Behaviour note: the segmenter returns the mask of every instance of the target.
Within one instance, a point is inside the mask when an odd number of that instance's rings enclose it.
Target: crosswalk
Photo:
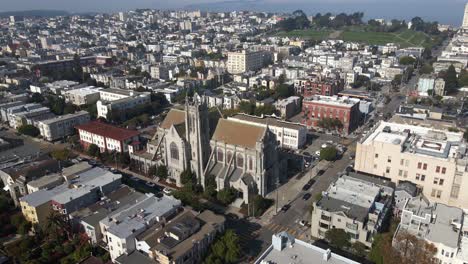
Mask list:
[[[302,230],[294,229],[289,227],[285,227],[281,225],[275,223],[271,223],[267,225],[264,227],[275,233],[283,232],[284,231],[297,238],[302,240],[306,237],[306,233]]]

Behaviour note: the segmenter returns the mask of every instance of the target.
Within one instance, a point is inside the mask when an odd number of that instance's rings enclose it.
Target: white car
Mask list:
[[[304,220],[302,220],[298,223],[302,226],[307,226],[308,224],[308,222]]]
[[[164,194],[169,195],[171,195],[171,190],[167,188],[163,188],[163,190],[162,190]]]

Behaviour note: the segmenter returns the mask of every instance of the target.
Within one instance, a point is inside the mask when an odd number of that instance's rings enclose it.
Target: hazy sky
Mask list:
[[[379,17],[388,18],[400,18],[407,19],[417,15],[429,20],[433,20],[456,25],[460,25],[463,14],[464,5],[468,0],[174,0],[170,1],[166,0],[1,0],[0,11],[8,11],[42,9],[46,9],[63,10],[73,12],[113,12],[138,8],[153,8],[158,9],[179,8],[183,8],[188,5],[205,9],[219,10],[223,9],[227,10],[240,9],[248,10],[283,11],[293,11],[296,9],[301,9],[308,13],[312,14],[318,12],[333,12],[331,13],[361,11],[365,12],[367,18],[375,18]]]

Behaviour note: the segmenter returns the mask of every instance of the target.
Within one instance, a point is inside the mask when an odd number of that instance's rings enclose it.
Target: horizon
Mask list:
[[[394,19],[400,19],[408,21],[412,18],[418,16],[427,21],[436,21],[442,24],[450,24],[454,26],[459,26],[462,20],[464,7],[467,1],[459,0],[448,0],[444,1],[436,0],[324,0],[314,0],[303,2],[306,0],[294,0],[286,2],[282,0],[206,0],[202,1],[188,0],[180,0],[169,3],[158,0],[135,0],[130,3],[125,0],[112,0],[112,6],[106,4],[106,0],[98,4],[90,0],[83,0],[78,3],[65,0],[42,0],[39,6],[35,0],[22,0],[22,1],[3,4],[2,12],[47,11],[65,11],[72,14],[93,13],[113,13],[131,11],[137,9],[184,10],[194,10],[199,9],[203,11],[224,12],[237,10],[241,11],[246,10],[259,12],[282,13],[290,13],[300,8],[308,15],[313,15],[317,13],[325,13],[329,12],[333,14],[344,13],[364,12],[366,20],[374,18]],[[445,12],[438,12],[445,9]]]

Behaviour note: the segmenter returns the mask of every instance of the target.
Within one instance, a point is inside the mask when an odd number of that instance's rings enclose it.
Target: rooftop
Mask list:
[[[281,232],[273,235],[273,245],[268,248],[254,263],[257,264],[264,264],[273,263],[284,264],[288,263],[303,264],[309,263],[318,264],[357,264],[359,263],[332,252],[318,247],[300,240],[296,239],[285,232]]]
[[[85,87],[71,90],[64,92],[67,94],[71,94],[75,95],[84,96],[91,94],[99,93],[99,91],[103,88],[100,88],[92,86],[87,86],[89,87]]]
[[[86,131],[90,133],[99,135],[121,141],[121,140],[125,140],[131,138],[140,134],[137,130],[131,130],[118,127],[112,125],[97,121],[91,121],[91,122],[84,124],[76,126],[76,129]]]
[[[359,99],[351,98],[343,96],[344,97],[330,96],[326,96],[316,95],[309,98],[304,98],[304,102],[312,102],[327,105],[336,106],[347,107],[351,107],[357,104],[359,104],[360,100]]]
[[[181,124],[185,122],[185,111],[180,110],[178,109],[172,108],[168,113],[165,118],[163,122],[161,123],[160,127],[165,129],[169,129],[172,125],[176,125]]]
[[[60,121],[62,121],[76,118],[76,117],[89,115],[89,113],[88,112],[83,110],[75,113],[72,113],[60,116],[56,116],[52,118],[40,121],[40,123],[47,124],[51,124]]]
[[[464,148],[459,148],[464,145],[463,140],[463,134],[458,132],[451,132],[443,130],[438,130],[431,128],[397,123],[381,122],[375,129],[361,140],[361,144],[366,145],[374,144],[374,142],[395,145],[400,147],[402,152],[409,152],[418,155],[422,155],[436,157],[446,159],[458,156],[466,154],[460,151],[466,152],[466,143]]]
[[[266,128],[255,125],[252,125],[234,121],[232,120],[220,119],[218,123],[212,139],[218,141],[223,142],[230,145],[234,145],[241,146],[249,148],[256,148],[256,143],[262,140],[263,136],[266,132]]]
[[[271,126],[281,127],[286,128],[298,130],[303,129],[306,127],[302,125],[297,123],[289,122],[281,120],[281,119],[269,116],[260,117],[244,114],[237,114],[232,117],[229,117],[228,120],[244,121],[250,123],[258,124],[264,126],[268,125]]]

